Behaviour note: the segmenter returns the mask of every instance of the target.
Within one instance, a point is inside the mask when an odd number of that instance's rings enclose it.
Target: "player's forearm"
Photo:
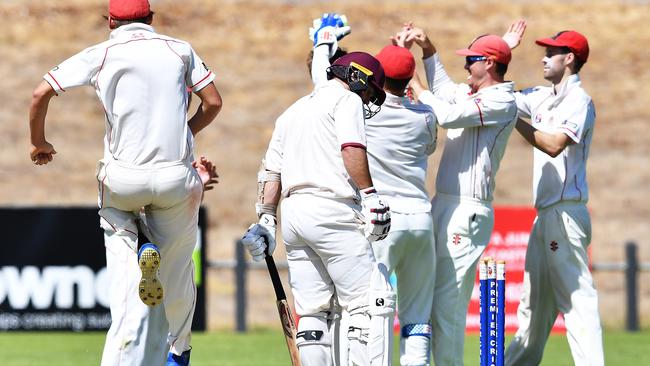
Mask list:
[[[345,168],[348,174],[357,187],[357,188],[362,189],[374,186],[370,175],[367,158],[366,151],[365,149],[358,147],[353,147],[349,146],[344,148],[341,152]]]
[[[277,206],[280,200],[282,188],[281,186],[281,182],[277,181],[267,181],[264,185],[263,203]]]
[[[422,46],[423,59],[426,59],[433,56],[437,51],[435,47],[428,37],[425,37],[424,41],[420,43],[421,48]]]
[[[562,143],[562,135],[558,136],[540,131],[535,128],[528,123],[521,119],[518,119],[516,125],[517,130],[531,145],[552,157],[555,157],[563,151],[566,146],[567,145]]]
[[[220,111],[222,107],[222,99],[219,93],[213,83],[210,84],[196,93],[202,101],[195,114],[192,116],[188,122],[189,127],[193,135],[195,135],[210,124],[213,121]]]
[[[330,67],[328,45],[324,44],[318,46],[313,49],[313,55],[311,69],[312,81],[315,86],[327,81],[327,68]]]
[[[57,93],[44,81],[34,90],[30,107],[29,116],[30,134],[30,138],[32,145],[38,145],[46,141],[45,136],[45,121],[50,99]]]
[[[429,89],[435,94],[444,98],[440,94],[448,88],[453,88],[455,85],[448,75],[442,63],[441,63],[439,55],[434,53],[432,56],[423,60],[427,81],[429,85]],[[448,90],[446,93],[450,93]]]

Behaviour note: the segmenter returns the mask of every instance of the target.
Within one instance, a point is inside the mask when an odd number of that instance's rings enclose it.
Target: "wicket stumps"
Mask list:
[[[480,366],[504,366],[505,319],[505,261],[496,261],[490,257],[479,260],[480,300]]]

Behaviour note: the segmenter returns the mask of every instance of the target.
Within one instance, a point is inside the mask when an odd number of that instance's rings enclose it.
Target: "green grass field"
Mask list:
[[[39,333],[0,333],[0,354],[2,358],[2,365],[21,366],[49,366],[54,364],[62,366],[99,365],[104,338],[104,333]],[[265,330],[256,330],[243,335],[226,331],[194,334],[193,342],[192,364],[198,366],[212,366],[289,365],[286,347],[280,332]],[[650,344],[650,330],[636,333],[628,333],[620,331],[605,331],[605,359],[608,365],[650,365],[650,355],[647,351]],[[573,365],[565,335],[554,335],[549,339],[542,364],[551,366]],[[478,336],[470,335],[467,339],[465,357],[465,364],[470,365],[478,365]],[[394,356],[394,365],[399,365],[397,355]]]

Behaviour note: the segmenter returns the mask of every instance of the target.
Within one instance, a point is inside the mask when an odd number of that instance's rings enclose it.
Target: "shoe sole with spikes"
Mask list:
[[[156,247],[152,245],[141,248],[138,258],[138,262],[141,273],[141,279],[139,285],[139,296],[143,303],[152,307],[162,303],[163,297],[163,290],[162,285],[158,278],[158,269],[160,265],[160,254]]]

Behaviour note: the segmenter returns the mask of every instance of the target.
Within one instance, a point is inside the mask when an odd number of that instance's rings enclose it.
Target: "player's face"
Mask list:
[[[552,82],[553,84],[557,84],[561,81],[564,74],[566,65],[565,61],[568,54],[562,48],[556,47],[547,47],[545,55],[542,60],[543,66],[544,66],[543,71],[545,79]]]
[[[476,92],[487,73],[486,69],[486,65],[487,57],[483,56],[466,56],[466,62],[464,67],[469,73],[467,80],[467,82],[473,92]]]
[[[361,96],[360,94],[362,100],[365,105],[369,104],[371,100],[372,100],[374,96],[374,92],[372,88],[367,88],[366,90],[362,91]]]

